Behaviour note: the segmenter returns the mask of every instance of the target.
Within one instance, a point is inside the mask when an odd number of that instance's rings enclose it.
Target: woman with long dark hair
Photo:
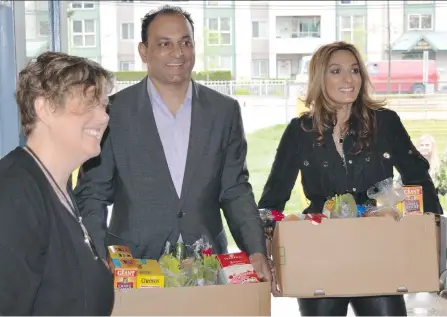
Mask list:
[[[309,111],[298,118],[293,119],[287,127],[280,142],[273,166],[259,203],[259,208],[284,210],[300,170],[302,174],[302,183],[306,197],[311,202],[303,213],[321,213],[326,200],[338,194],[352,193],[358,205],[367,202],[367,189],[379,182],[393,176],[393,167],[397,168],[405,185],[421,185],[423,189],[425,211],[435,213],[443,213],[435,189],[429,174],[429,163],[417,150],[413,144],[398,115],[393,111],[384,108],[384,103],[374,100],[368,93],[370,83],[364,62],[358,51],[353,45],[343,42],[337,42],[320,47],[312,57],[309,69],[309,79],[306,103]],[[406,316],[406,306],[402,295],[387,296],[340,298],[298,299],[302,316],[345,316],[350,302],[357,315],[382,316]]]

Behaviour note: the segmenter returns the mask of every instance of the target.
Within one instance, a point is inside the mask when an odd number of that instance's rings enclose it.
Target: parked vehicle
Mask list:
[[[409,94],[424,94],[433,91],[438,91],[439,87],[439,71],[434,60],[428,60],[427,65],[427,80],[424,84],[424,64],[423,60],[391,60],[390,83],[390,93]],[[388,93],[388,60],[372,61],[366,63],[367,69],[369,73],[373,87],[376,93]],[[311,56],[305,56],[300,60],[298,72],[295,79],[297,83],[307,84],[309,64]]]
[[[390,93],[398,93],[421,94],[429,93],[432,90],[437,91],[439,82],[439,74],[434,60],[427,60],[427,80],[424,84],[424,64],[423,60],[391,60],[390,79]],[[387,60],[383,61],[371,62],[367,62],[367,69],[376,93],[388,93],[388,82],[389,64]]]

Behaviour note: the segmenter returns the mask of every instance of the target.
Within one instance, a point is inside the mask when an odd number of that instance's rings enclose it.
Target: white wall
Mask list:
[[[118,70],[118,64],[117,60],[118,56],[118,52],[117,48],[119,36],[116,31],[116,5],[112,5],[108,2],[100,1],[99,4],[99,11],[100,19],[99,19],[101,34],[100,42],[101,46],[101,65],[105,68],[109,70],[114,71]]]
[[[436,5],[435,26],[435,30],[438,32],[447,32],[447,2],[445,1],[436,1]],[[447,37],[445,40],[447,41]]]
[[[245,79],[249,80],[251,77],[251,60],[252,50],[251,46],[252,42],[252,27],[250,9],[250,1],[235,1],[235,35],[234,39],[236,58],[236,79]]]
[[[384,58],[384,54],[385,46],[388,40],[387,35],[387,1],[376,1],[367,3],[367,49],[367,60],[381,60]],[[396,23],[397,16],[394,11],[392,16],[391,14],[389,15],[393,17],[392,21]],[[390,7],[396,7],[393,3]]]

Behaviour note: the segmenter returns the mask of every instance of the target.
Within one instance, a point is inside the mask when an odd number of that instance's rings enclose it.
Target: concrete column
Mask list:
[[[19,145],[19,123],[17,107],[15,102],[14,95],[16,80],[16,63],[15,52],[14,29],[14,22],[12,2],[1,2],[0,5],[0,89],[0,157],[2,157]]]
[[[61,52],[61,8],[59,0],[49,0],[48,3],[50,23],[51,41],[51,47],[52,51]]]

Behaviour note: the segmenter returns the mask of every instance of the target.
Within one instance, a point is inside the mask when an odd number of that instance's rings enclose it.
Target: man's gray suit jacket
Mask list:
[[[101,154],[85,163],[83,167],[84,174],[74,193],[86,226],[96,245],[100,254],[104,258],[106,254],[105,246],[118,244],[129,246],[135,258],[149,258],[158,259],[167,240],[174,244],[181,233],[186,244],[191,244],[204,234],[211,241],[215,253],[227,253],[227,242],[220,212],[221,208],[238,247],[250,254],[266,251],[264,235],[249,179],[246,164],[247,145],[243,129],[240,107],[236,100],[193,81],[191,129],[186,165],[181,197],[177,195],[167,164],[148,95],[146,79],[111,96],[109,111],[110,120],[108,129],[103,137]],[[107,205],[114,205],[109,229],[106,226]]]

